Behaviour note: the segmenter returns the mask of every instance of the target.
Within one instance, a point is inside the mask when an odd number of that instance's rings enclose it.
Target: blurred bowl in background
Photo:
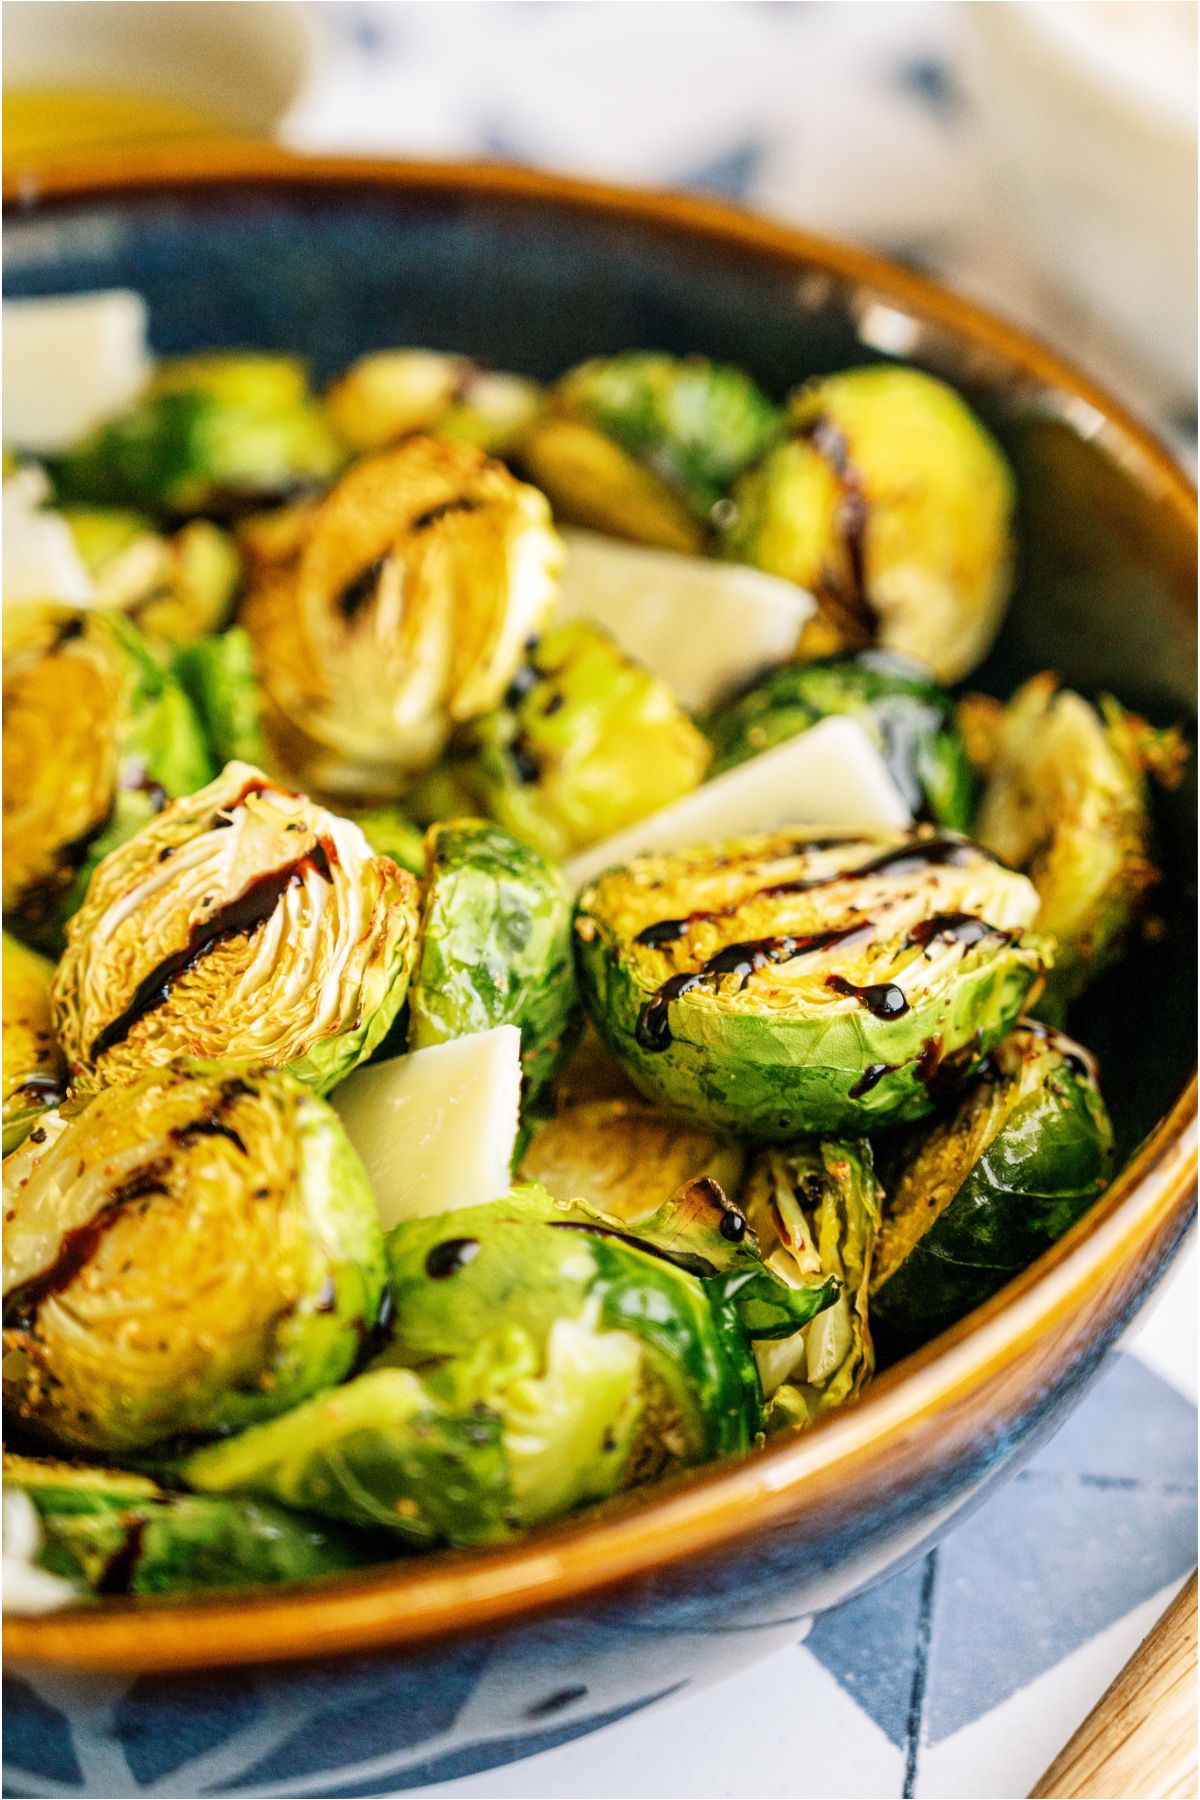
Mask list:
[[[1196,7],[1167,0],[1010,0],[1005,4],[971,4],[960,11],[967,46],[963,72],[974,100],[982,147],[995,179],[998,200],[1043,267],[1115,329],[1136,356],[1187,395],[1195,388],[1197,369],[1196,291],[1197,201]]]
[[[8,171],[18,171],[94,147],[173,137],[229,134],[267,136],[274,132],[303,89],[315,61],[315,32],[310,8],[284,0],[90,0],[4,0],[4,161]]]

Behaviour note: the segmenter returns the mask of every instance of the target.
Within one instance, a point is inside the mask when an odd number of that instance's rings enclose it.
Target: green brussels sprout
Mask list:
[[[767,1430],[806,1425],[857,1395],[875,1367],[866,1301],[872,1254],[879,1228],[882,1197],[868,1140],[811,1139],[761,1152],[753,1165],[745,1194],[746,1217],[758,1239],[766,1265],[784,1279],[805,1286],[835,1276],[840,1286],[837,1300],[792,1337],[756,1345],[756,1355],[767,1401]]]
[[[425,864],[424,831],[396,807],[376,807],[350,811],[349,815],[362,831],[375,855],[389,858],[400,867],[419,877],[423,874]]]
[[[57,949],[64,921],[81,903],[92,872],[102,857],[154,818],[169,797],[190,792],[211,779],[212,769],[199,722],[179,682],[165,669],[130,622],[116,614],[73,614],[52,608],[13,608],[14,620],[6,619],[3,744],[5,782],[3,824],[3,911],[31,941],[46,949]]]
[[[704,722],[716,754],[709,774],[715,776],[804,731],[827,716],[844,714],[856,720],[874,743],[912,814],[961,832],[970,829],[974,788],[970,768],[956,725],[953,701],[920,667],[890,653],[870,649],[853,657],[784,665]]]
[[[50,994],[53,965],[5,932],[2,936],[3,1010],[3,1150],[5,1155],[23,1140],[42,1113],[59,1104],[65,1095],[66,1067],[54,1033]]]
[[[578,974],[586,1009],[614,1055],[647,1097],[709,1130],[785,1142],[807,1131],[863,1131],[930,1112],[940,1085],[967,1074],[1014,1022],[1049,959],[1048,945],[1026,932],[1038,905],[1033,886],[961,838],[923,828],[910,833],[825,837],[800,827],[670,854],[644,856],[605,874],[579,897],[576,921]]]
[[[789,408],[793,435],[744,476],[735,488],[722,553],[792,580],[814,592],[820,609],[801,640],[801,655],[821,656],[877,642],[924,663],[939,681],[955,682],[982,661],[999,628],[1011,586],[1014,482],[1000,451],[958,394],[918,369],[876,365],[817,380],[798,390]]]
[[[251,1497],[212,1498],[172,1492],[137,1474],[6,1454],[3,1464],[6,1505],[15,1493],[27,1499],[33,1509],[37,1540],[30,1560],[34,1567],[68,1584],[71,1599],[186,1593],[209,1589],[302,1580],[350,1570],[380,1558],[381,1542]]]
[[[204,637],[177,650],[174,660],[175,671],[186,691],[201,722],[216,767],[237,761],[264,768],[272,767],[263,714],[263,699],[255,672],[253,644],[248,632],[239,625],[218,634]]]
[[[634,1227],[652,1215],[686,1182],[707,1178],[733,1194],[740,1188],[745,1154],[739,1145],[714,1138],[698,1127],[683,1125],[638,1099],[608,1098],[577,1102],[565,1107],[538,1129],[524,1155],[520,1171],[522,1180],[538,1183],[560,1202],[581,1201],[592,1209]]]
[[[701,784],[711,756],[710,746],[666,685],[629,658],[599,627],[581,622],[551,628],[537,644],[514,681],[504,707],[479,720],[463,738],[435,778],[414,792],[410,803],[419,817],[430,819],[456,812],[482,811],[552,860],[562,860],[670,803]]]
[[[60,1037],[75,1083],[89,1089],[189,1055],[286,1068],[323,1093],[379,1045],[404,1001],[414,951],[419,900],[415,878],[375,855],[358,827],[276,784],[249,765],[231,762],[214,782],[170,806],[96,868],[83,905],[71,920],[52,992]]]
[[[326,484],[345,457],[309,390],[306,366],[293,357],[228,351],[161,362],[147,389],[129,410],[102,425],[49,466],[58,497],[63,503],[136,509],[166,517],[200,513],[228,518]]]
[[[222,628],[229,616],[240,579],[240,558],[230,534],[205,519],[191,521],[169,537],[158,534],[149,520],[136,513],[104,508],[70,508],[63,511],[77,547],[94,584],[96,605],[126,612],[153,644],[184,645]]]
[[[198,1064],[147,1073],[128,1085],[107,1088],[49,1113],[4,1163],[4,1393],[17,1418],[58,1444],[112,1454],[139,1450],[185,1434],[230,1431],[284,1411],[311,1393],[346,1376],[377,1316],[384,1284],[382,1234],[373,1193],[336,1116],[310,1089],[286,1075],[221,1064]]]
[[[246,528],[241,540],[249,562],[249,592],[241,615],[253,641],[272,762],[322,793],[352,795],[364,803],[396,800],[414,777],[437,760],[454,729],[496,707],[556,595],[563,553],[544,497],[469,444],[415,437],[350,469],[323,501]]]
[[[1006,707],[978,695],[963,702],[977,754],[986,759],[987,775],[974,828],[980,844],[1031,878],[1041,901],[1037,925],[1056,939],[1056,955],[1042,1010],[1057,1020],[1096,974],[1120,956],[1132,924],[1158,876],[1150,857],[1151,829],[1146,777],[1149,772],[1174,782],[1185,754],[1177,734],[1155,732],[1106,696],[1097,711],[1076,693],[1059,688],[1056,676],[1046,673],[1025,682]]]
[[[736,368],[696,357],[678,358],[661,353],[632,351],[588,361],[565,374],[551,392],[547,410],[526,435],[521,446],[522,459],[563,519],[639,542],[688,553],[703,549],[709,517],[737,477],[764,453],[779,431],[780,413],[749,377]]]
[[[929,1128],[903,1134],[883,1172],[888,1201],[870,1278],[871,1323],[883,1361],[890,1361],[923,1344],[990,1297],[1068,1230],[1092,1205],[1110,1178],[1113,1135],[1090,1056],[1067,1038],[1038,1022],[1025,1021],[992,1051],[984,1071],[951,1112]]]
[[[327,416],[338,437],[358,454],[384,449],[417,432],[466,440],[495,456],[506,456],[519,444],[541,407],[541,390],[536,382],[514,375],[487,369],[465,357],[420,349],[402,349],[372,353],[357,360],[329,389],[325,401]]]
[[[393,1335],[378,1367],[271,1424],[195,1453],[182,1468],[185,1481],[206,1492],[257,1492],[322,1515],[390,1529],[418,1544],[490,1542],[651,1477],[666,1467],[748,1447],[760,1427],[761,1395],[745,1326],[735,1308],[740,1291],[770,1285],[771,1328],[785,1331],[832,1297],[824,1288],[800,1295],[754,1266],[704,1280],[624,1240],[593,1219],[565,1212],[536,1190],[517,1190],[502,1200],[442,1217],[404,1222],[389,1235]]]
[[[575,1002],[572,920],[573,895],[560,870],[493,823],[462,818],[431,827],[426,839],[420,947],[410,990],[409,1048],[416,1049],[504,1024],[517,1024],[522,1034],[522,1090],[525,1107],[535,1105],[569,1049]]]

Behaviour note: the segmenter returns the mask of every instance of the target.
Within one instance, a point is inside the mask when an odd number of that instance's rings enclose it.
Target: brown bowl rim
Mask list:
[[[302,1587],[181,1601],[129,1602],[4,1621],[4,1651],[15,1663],[63,1665],[99,1672],[175,1671],[407,1647],[523,1620],[767,1530],[791,1516],[896,1472],[917,1422],[958,1408],[1075,1310],[1079,1301],[1182,1229],[1197,1187],[1196,1081],[1194,1076],[1092,1213],[991,1302],[875,1382],[855,1406],[804,1435],[771,1444],[740,1460],[712,1465],[613,1510],[547,1527],[514,1544],[483,1551],[450,1551]],[[270,145],[236,142],[192,144],[93,158],[85,168],[67,164],[4,181],[5,202],[15,213],[141,193],[176,193],[211,187],[356,188],[485,199],[603,217],[795,268],[814,267],[890,301],[1094,409],[1117,438],[1133,479],[1155,494],[1184,530],[1196,534],[1196,490],[1166,449],[1104,389],[1027,333],[955,293],[883,258],[706,198],[618,187],[494,163],[409,161],[293,154]]]

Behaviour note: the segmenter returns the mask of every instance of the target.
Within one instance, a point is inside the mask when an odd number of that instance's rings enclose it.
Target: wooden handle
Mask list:
[[[1197,1576],[1193,1575],[1033,1790],[1031,1800],[1176,1800],[1190,1800],[1197,1795]]]

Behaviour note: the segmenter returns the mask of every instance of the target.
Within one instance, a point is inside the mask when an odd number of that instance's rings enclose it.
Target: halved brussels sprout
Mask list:
[[[480,810],[553,860],[561,860],[631,824],[699,786],[711,758],[710,746],[666,685],[628,658],[602,629],[580,622],[553,628],[530,650],[528,662],[517,672],[504,704],[465,733],[440,769],[412,795],[417,816],[429,819]]]
[[[492,1541],[658,1474],[665,1467],[748,1447],[760,1426],[761,1399],[754,1361],[729,1293],[748,1282],[746,1270],[707,1282],[558,1207],[536,1190],[518,1190],[492,1205],[402,1224],[389,1235],[393,1335],[378,1367],[285,1418],[192,1456],[183,1470],[187,1482],[206,1491],[252,1490],[328,1516],[392,1529],[418,1543]],[[813,1309],[825,1298],[814,1293],[798,1302]],[[790,1305],[793,1291],[774,1284]]]
[[[930,831],[825,837],[795,828],[692,850],[640,858],[599,878],[580,898],[576,921],[578,971],[585,1006],[608,1046],[646,1096],[705,1128],[785,1143],[805,1131],[867,1130],[929,1112],[941,1085],[967,1075],[1015,1020],[1048,961],[1047,944],[1026,933],[1038,906],[1032,885],[959,837]]]
[[[1003,455],[958,394],[941,382],[912,368],[878,365],[819,379],[798,390],[789,407],[793,436],[773,450],[736,487],[722,553],[793,580],[816,594],[821,611],[805,630],[800,653],[818,657],[875,642],[922,661],[941,682],[957,681],[982,660],[997,633],[1011,586],[1013,481]]]
[[[65,1096],[66,1066],[55,1036],[50,999],[53,964],[5,933],[2,938],[3,1010],[3,1150],[5,1155],[21,1142],[42,1113],[58,1105]]]
[[[858,721],[878,749],[912,814],[961,832],[970,829],[973,793],[971,771],[956,726],[953,700],[921,667],[886,651],[870,650],[853,657],[782,666],[704,722],[716,753],[710,775],[714,776],[806,730],[821,719],[842,713]]]
[[[699,357],[678,358],[661,353],[633,351],[588,361],[565,374],[551,392],[548,408],[520,445],[523,460],[564,519],[635,541],[686,552],[701,550],[711,512],[743,470],[764,452],[779,430],[780,413],[743,371]]]
[[[569,1048],[575,993],[572,932],[573,895],[561,872],[536,852],[491,823],[466,818],[433,826],[426,837],[420,950],[411,985],[409,1046],[416,1049],[511,1022],[522,1030],[523,1104],[535,1105]]]
[[[211,779],[212,771],[201,726],[179,682],[160,664],[133,625],[118,615],[95,613],[80,615],[45,607],[11,608],[5,621],[4,718],[3,905],[24,936],[48,949],[58,947],[63,922],[81,901],[97,861],[154,817],[170,796],[188,793]]]
[[[414,951],[419,899],[415,878],[375,855],[358,827],[274,783],[248,764],[230,763],[216,781],[172,805],[96,868],[84,904],[72,920],[52,991],[60,1037],[75,1081],[91,1088],[188,1055],[285,1067],[322,1092],[332,1087],[381,1042],[404,1000]]]
[[[135,508],[163,517],[200,513],[229,518],[325,485],[345,458],[311,393],[305,364],[293,357],[247,352],[217,352],[160,362],[147,389],[130,410],[94,430],[83,442],[49,464],[58,497],[64,503]]]
[[[982,1074],[949,1115],[930,1127],[904,1135],[884,1172],[888,1201],[871,1274],[870,1299],[872,1325],[882,1359],[891,1361],[932,1338],[995,1293],[1088,1211],[1109,1180],[1113,1135],[1090,1056],[1067,1038],[1037,1022],[1025,1021],[996,1047]]]
[[[745,1195],[745,1211],[768,1267],[793,1284],[807,1286],[833,1275],[841,1286],[837,1300],[791,1338],[756,1344],[756,1355],[767,1401],[767,1430],[804,1425],[856,1395],[875,1367],[866,1305],[872,1254],[879,1226],[882,1196],[876,1179],[869,1141],[814,1139],[761,1152],[752,1169]]]
[[[170,645],[187,644],[221,628],[228,619],[240,578],[240,558],[230,535],[207,520],[193,520],[169,537],[158,534],[149,520],[136,513],[102,508],[72,508],[63,512],[94,585],[95,604],[127,613],[152,642]]]
[[[983,696],[970,696],[962,703],[970,737],[988,771],[974,829],[980,843],[1033,880],[1041,902],[1037,925],[1056,939],[1055,963],[1043,1008],[1057,1018],[1096,974],[1119,957],[1130,927],[1158,876],[1150,857],[1151,830],[1146,773],[1174,782],[1185,753],[1176,733],[1157,733],[1106,696],[1097,710],[1047,672],[1024,683],[1006,707]]]
[[[489,369],[461,356],[419,349],[401,349],[371,353],[359,359],[329,388],[325,409],[336,434],[358,454],[384,449],[417,432],[471,441],[492,455],[505,456],[517,446],[540,409],[541,391],[536,381]]]
[[[267,699],[267,724],[274,761],[322,791],[384,801],[397,797],[411,778],[438,758],[453,728],[496,707],[555,597],[563,552],[544,497],[471,445],[417,437],[352,467],[323,502],[244,534],[250,565],[250,589],[242,616],[254,642],[256,668]]]
[[[687,1181],[708,1178],[732,1194],[740,1189],[745,1154],[739,1145],[719,1140],[693,1125],[690,1129],[639,1100],[609,1097],[568,1105],[539,1129],[522,1159],[521,1179],[541,1184],[560,1202],[578,1200],[611,1217],[634,1226],[650,1217]]]
[[[360,1567],[380,1556],[380,1542],[250,1497],[213,1498],[170,1492],[145,1477],[120,1471],[5,1454],[3,1472],[5,1496],[25,1495],[34,1509],[40,1536],[32,1566],[70,1584],[75,1599],[174,1593],[306,1579]]]
[[[285,1075],[212,1064],[152,1072],[49,1113],[4,1164],[4,1391],[18,1418],[59,1444],[118,1454],[185,1434],[228,1431],[276,1414],[347,1373],[378,1314],[384,1279],[381,1230],[373,1194],[335,1114],[305,1086]]]

